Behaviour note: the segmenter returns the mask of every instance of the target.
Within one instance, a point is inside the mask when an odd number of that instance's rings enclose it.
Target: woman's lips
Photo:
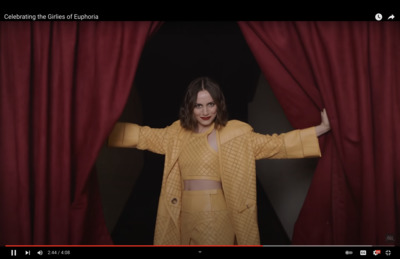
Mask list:
[[[202,120],[208,120],[212,117],[210,116],[206,117],[201,117]]]

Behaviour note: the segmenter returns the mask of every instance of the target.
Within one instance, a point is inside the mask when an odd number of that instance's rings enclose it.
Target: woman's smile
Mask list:
[[[215,119],[217,114],[217,106],[214,101],[210,94],[207,90],[203,90],[199,92],[198,93],[196,104],[193,112],[196,119],[198,123],[197,128],[197,132],[202,132],[205,130],[210,126],[211,126]]]

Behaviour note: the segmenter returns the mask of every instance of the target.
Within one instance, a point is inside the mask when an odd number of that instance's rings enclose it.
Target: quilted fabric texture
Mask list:
[[[233,229],[229,211],[227,209],[226,202],[222,190],[205,190],[201,191],[183,191],[183,197],[181,219],[182,220],[181,231],[181,245],[233,245],[235,240],[235,234]]]
[[[179,166],[181,171],[181,175],[184,180],[195,179],[206,179],[211,180],[220,181],[220,176],[219,157],[217,152],[210,147],[207,141],[207,135],[212,131],[212,127],[211,129],[204,133],[200,134],[191,134],[190,138],[186,142],[184,146],[182,147],[182,151],[179,156]]]
[[[272,159],[315,157],[321,156],[319,146],[314,127],[302,130],[295,130],[281,135],[265,135],[254,133],[252,128],[247,124],[243,122],[232,120],[223,128],[217,131],[217,139],[219,143],[220,150],[219,154],[221,163],[221,179],[228,208],[235,232],[237,245],[256,245],[260,243],[257,216],[255,159],[274,158]],[[181,239],[180,222],[182,187],[181,173],[177,161],[183,145],[190,136],[190,132],[182,128],[178,120],[171,125],[162,129],[155,129],[128,123],[117,123],[112,132],[109,139],[109,145],[119,147],[133,147],[154,152],[165,155],[164,172],[158,209],[154,241],[155,245],[179,245]]]

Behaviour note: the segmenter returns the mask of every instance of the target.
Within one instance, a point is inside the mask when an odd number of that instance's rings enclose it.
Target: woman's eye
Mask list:
[[[197,104],[196,103],[195,108],[201,108],[203,106],[201,104]]]
[[[215,105],[215,103],[209,103],[208,106],[210,107],[214,107]]]

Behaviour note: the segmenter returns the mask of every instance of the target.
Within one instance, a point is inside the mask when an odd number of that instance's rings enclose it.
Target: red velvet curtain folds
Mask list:
[[[330,118],[332,131],[321,139],[322,154],[307,196],[295,226],[293,244],[330,245],[391,245],[400,243],[400,91],[400,22],[385,23],[375,22],[239,22],[242,31],[264,74],[281,104],[289,120],[295,128],[303,128],[319,123],[319,111],[325,107]]]
[[[113,125],[121,114],[129,94],[142,50],[147,39],[158,28],[159,22],[0,22],[0,29],[0,244],[111,244],[112,242],[104,222],[98,187],[93,169],[97,155]]]

